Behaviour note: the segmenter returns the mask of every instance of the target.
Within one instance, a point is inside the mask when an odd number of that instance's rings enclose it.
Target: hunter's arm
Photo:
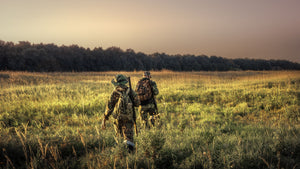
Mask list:
[[[110,98],[107,103],[106,109],[104,115],[104,116],[107,121],[109,117],[112,113],[114,109],[115,105],[116,104],[118,100],[119,94],[114,91],[111,95]]]
[[[159,93],[159,91],[157,87],[156,82],[155,82],[151,80],[151,84],[152,90],[154,95],[158,95]]]

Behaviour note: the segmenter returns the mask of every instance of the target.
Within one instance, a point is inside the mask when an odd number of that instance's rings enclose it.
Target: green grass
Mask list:
[[[116,144],[119,138],[114,138],[114,132],[111,118],[107,125],[107,130],[101,130],[101,123],[107,100],[114,87],[110,82],[117,72],[52,73],[0,72],[0,168],[300,168],[300,71],[234,72],[152,72],[152,76],[158,86],[160,93],[157,97],[158,107],[161,114],[161,126],[150,130],[139,129],[139,136],[134,138],[137,146],[135,153],[129,154],[122,144]],[[134,87],[143,72],[120,72],[131,77]],[[140,126],[140,118],[136,125]]]

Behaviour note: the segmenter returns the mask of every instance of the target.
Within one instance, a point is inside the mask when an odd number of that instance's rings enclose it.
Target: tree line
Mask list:
[[[80,47],[78,45],[64,46],[58,46],[54,44],[33,44],[27,41],[21,41],[17,44],[10,42],[0,41],[0,70],[23,71],[54,72],[52,71],[118,71],[161,70],[165,69],[175,71],[218,71],[241,70],[300,70],[300,64],[284,60],[243,59],[229,59],[215,56],[197,55],[170,55],[163,53],[155,53],[148,55],[141,52],[136,52],[131,49],[123,50],[118,47],[112,47],[105,49],[100,47],[92,49]]]

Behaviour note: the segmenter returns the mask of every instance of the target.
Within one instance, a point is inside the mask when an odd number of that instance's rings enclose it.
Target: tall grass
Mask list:
[[[165,71],[151,73],[161,93],[157,96],[158,108],[161,114],[161,125],[149,130],[140,129],[139,137],[135,137],[136,147],[135,153],[128,153],[122,144],[116,144],[119,138],[115,138],[112,123],[108,123],[107,130],[100,130],[106,102],[113,88],[110,81],[118,73],[122,73],[131,77],[132,83],[136,84],[143,72],[113,72],[52,73],[0,72],[0,168],[300,168],[300,110],[300,71],[224,72],[176,72]],[[138,118],[138,126],[142,122]]]

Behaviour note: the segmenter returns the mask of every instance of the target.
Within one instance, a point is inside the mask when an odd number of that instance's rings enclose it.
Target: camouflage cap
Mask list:
[[[114,86],[124,85],[128,83],[127,77],[125,75],[121,74],[118,74],[114,77],[116,78],[111,80],[113,81],[111,81]]]
[[[143,75],[145,77],[151,77],[151,75],[149,71],[145,71]]]

